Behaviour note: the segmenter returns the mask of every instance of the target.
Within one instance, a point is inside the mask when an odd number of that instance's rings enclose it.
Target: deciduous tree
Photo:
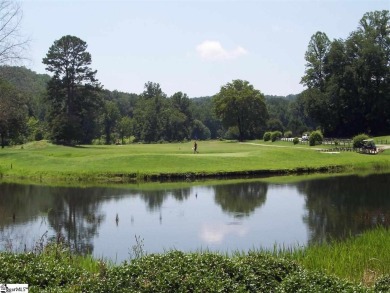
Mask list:
[[[145,84],[145,90],[141,95],[139,100],[137,101],[136,108],[134,112],[134,133],[137,139],[148,143],[151,142],[155,142],[163,138],[163,113],[167,106],[167,99],[165,93],[163,93],[158,83],[149,82]]]
[[[305,110],[313,120],[320,123],[325,135],[338,136],[352,136],[358,133],[368,133],[372,135],[382,135],[390,132],[390,15],[388,10],[365,13],[360,21],[358,29],[350,34],[346,40],[335,40],[330,42],[324,33],[316,33],[310,41],[305,57],[307,61],[305,74],[302,78],[302,82],[309,88],[301,95],[305,101]]]
[[[133,129],[133,124],[132,119],[127,116],[125,116],[121,118],[118,124],[118,132],[122,142],[123,145],[124,143],[124,138],[129,136],[132,135]]]
[[[23,37],[20,31],[20,26],[22,18],[22,11],[19,5],[16,1],[10,0],[0,0],[0,64],[6,64],[13,63],[25,58],[24,54],[29,42],[27,38]]]
[[[20,134],[24,131],[26,127],[27,107],[25,100],[21,93],[5,81],[0,80],[0,133],[1,147],[4,148],[7,138],[12,138],[17,139]]]
[[[305,55],[305,60],[307,61],[305,75],[302,79],[301,83],[302,83],[310,88],[318,88],[322,91],[324,90],[326,74],[325,70],[325,66],[327,55],[330,45],[330,41],[325,33],[321,32],[318,32],[312,36],[309,43],[307,51]]]
[[[259,137],[266,124],[268,118],[268,114],[265,102],[265,97],[260,91],[255,89],[248,81],[238,80],[233,80],[232,82],[222,86],[219,93],[214,98],[216,112],[219,117],[226,128],[233,127],[238,127],[239,139],[241,141],[252,138]]]

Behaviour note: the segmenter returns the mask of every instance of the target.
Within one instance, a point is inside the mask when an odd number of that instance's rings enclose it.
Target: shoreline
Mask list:
[[[294,169],[276,169],[272,170],[268,169],[233,171],[203,172],[169,173],[152,174],[142,173],[114,173],[110,174],[106,173],[88,174],[63,174],[58,176],[54,176],[50,174],[26,175],[12,175],[0,173],[0,182],[4,180],[9,181],[27,181],[34,183],[43,184],[49,182],[66,182],[71,183],[75,182],[82,183],[106,183],[115,184],[138,183],[169,182],[183,182],[200,180],[249,179],[274,177],[307,175],[318,174],[335,174],[364,171],[370,171],[374,172],[383,171],[390,171],[390,168],[374,168],[370,165],[364,166],[354,167],[350,165],[346,166],[340,165],[333,165],[313,168],[309,167],[298,167]]]

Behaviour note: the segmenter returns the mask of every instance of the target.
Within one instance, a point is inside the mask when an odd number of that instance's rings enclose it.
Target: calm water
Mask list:
[[[32,249],[36,243],[60,235],[73,247],[82,252],[92,252],[94,256],[107,258],[119,262],[129,258],[137,241],[135,235],[143,242],[144,250],[150,253],[173,249],[188,251],[203,249],[223,251],[247,250],[255,248],[272,248],[275,244],[288,246],[303,245],[358,234],[379,224],[390,227],[390,194],[389,190],[390,174],[363,177],[347,176],[303,181],[291,184],[270,184],[251,180],[238,183],[221,182],[217,185],[208,185],[170,189],[161,184],[161,189],[146,190],[149,185],[131,187],[105,188],[100,187],[88,188],[54,187],[0,183],[0,250],[14,250]]]

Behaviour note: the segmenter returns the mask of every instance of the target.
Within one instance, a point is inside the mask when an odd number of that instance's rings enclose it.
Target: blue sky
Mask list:
[[[97,77],[106,89],[140,94],[143,90],[145,82],[151,81],[159,83],[163,91],[169,96],[180,91],[191,97],[210,96],[218,92],[222,86],[235,79],[243,79],[249,81],[255,88],[268,95],[285,95],[299,93],[304,89],[300,82],[305,69],[304,56],[311,36],[318,31],[325,32],[330,39],[346,39],[358,26],[359,21],[366,12],[377,10],[390,10],[390,0],[319,0],[315,1],[303,0],[238,0],[234,1],[212,0],[170,0],[121,0],[20,0],[23,13],[22,32],[31,39],[27,67],[39,73],[46,73],[42,60],[53,42],[65,35],[75,35],[88,43],[88,50],[92,56],[92,68],[98,70]]]

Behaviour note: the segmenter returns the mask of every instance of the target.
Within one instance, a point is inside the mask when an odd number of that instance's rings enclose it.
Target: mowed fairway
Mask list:
[[[121,176],[151,175],[188,174],[219,174],[229,172],[262,171],[295,171],[305,169],[315,169],[340,166],[350,169],[361,168],[390,168],[390,152],[386,151],[378,155],[364,155],[352,152],[345,152],[334,154],[318,152],[318,148],[300,145],[295,146],[290,142],[264,143],[260,141],[255,141],[244,143],[220,141],[202,141],[198,142],[199,153],[194,154],[192,149],[193,143],[141,144],[101,146],[91,146],[69,147],[53,145],[44,141],[24,145],[23,147],[7,148],[0,150],[0,171],[3,176],[53,178],[76,178],[80,179],[109,178]]]

